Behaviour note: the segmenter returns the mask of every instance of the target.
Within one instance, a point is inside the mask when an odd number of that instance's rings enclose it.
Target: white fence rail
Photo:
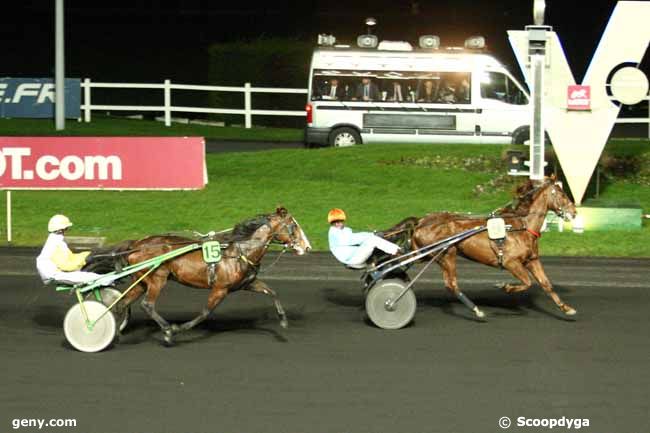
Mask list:
[[[89,79],[85,79],[80,85],[83,89],[84,99],[81,109],[84,114],[84,122],[91,122],[91,114],[92,110],[115,111],[135,111],[150,112],[155,111],[164,113],[164,121],[166,126],[171,126],[172,112],[194,113],[225,114],[235,114],[244,116],[246,128],[252,128],[252,116],[257,115],[288,116],[306,116],[305,110],[296,111],[292,110],[271,110],[253,109],[251,94],[256,93],[302,94],[307,94],[307,89],[252,87],[250,83],[246,83],[241,87],[197,85],[172,84],[170,80],[165,80],[162,84],[148,83],[113,83],[93,82]],[[92,105],[92,88],[149,89],[159,89],[163,91],[164,99],[164,105],[160,106],[132,105]],[[244,109],[173,106],[172,101],[172,90],[184,90],[218,92],[238,92],[244,94]]]
[[[228,114],[244,115],[245,121],[245,128],[252,128],[252,116],[257,115],[288,116],[296,116],[301,117],[306,115],[304,110],[297,111],[291,110],[267,110],[253,109],[251,94],[256,93],[302,94],[307,94],[308,90],[299,88],[276,88],[252,87],[250,83],[246,83],[241,87],[196,85],[172,84],[169,79],[160,84],[152,83],[113,83],[93,82],[87,78],[81,84],[84,95],[84,102],[81,107],[84,114],[84,122],[91,122],[91,114],[92,110],[115,111],[122,111],[163,112],[166,127],[171,125],[172,113],[176,112],[193,113]],[[164,105],[160,106],[128,105],[92,105],[92,88],[148,89],[159,89],[163,91],[164,97]],[[239,109],[233,108],[216,108],[176,106],[172,105],[172,90],[183,90],[217,92],[238,92],[244,94],[244,108]],[[616,124],[648,124],[648,138],[650,138],[650,108],[647,118],[618,118]]]

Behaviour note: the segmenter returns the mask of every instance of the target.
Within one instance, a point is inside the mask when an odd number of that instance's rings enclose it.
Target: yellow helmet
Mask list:
[[[48,232],[54,232],[68,228],[73,225],[69,218],[64,215],[58,214],[50,218],[48,225]]]
[[[340,209],[336,208],[332,209],[328,212],[328,223],[331,223],[330,224],[335,221],[345,221],[346,219],[346,215],[344,211]]]

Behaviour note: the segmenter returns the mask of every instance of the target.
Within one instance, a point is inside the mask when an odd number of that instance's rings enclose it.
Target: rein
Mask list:
[[[283,249],[278,256],[273,262],[272,264],[264,268],[264,271],[259,273],[265,273],[274,266],[275,266],[280,259],[286,252],[287,251],[286,248],[283,248]]]
[[[402,233],[416,227],[407,227],[397,230],[395,230],[387,232],[382,232],[383,236],[384,237],[388,236],[392,236],[396,234]]]
[[[148,245],[137,248],[116,252],[114,251],[109,253],[99,254],[93,255],[94,258],[99,258],[118,257],[130,254],[135,252],[166,246],[185,245],[189,245],[196,242],[195,240],[189,240],[187,241],[177,242]]]

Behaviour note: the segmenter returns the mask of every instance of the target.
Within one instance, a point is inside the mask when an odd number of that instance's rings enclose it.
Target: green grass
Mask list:
[[[201,136],[208,139],[258,140],[273,141],[302,141],[303,135],[302,130],[285,128],[263,128],[257,127],[249,129],[241,127],[221,127],[174,123],[169,127],[165,127],[163,122],[102,117],[94,116],[91,123],[85,123],[67,119],[65,131],[56,131],[53,120],[49,119],[0,119],[0,136],[23,136],[27,135],[40,136]]]
[[[510,201],[510,190],[494,190],[477,196],[473,191],[478,184],[486,185],[494,177],[494,173],[475,169],[445,168],[446,163],[432,167],[385,163],[391,161],[427,158],[434,161],[437,155],[444,159],[483,156],[497,159],[504,149],[499,146],[471,145],[368,145],[345,149],[288,149],[249,153],[207,154],[209,184],[204,190],[188,192],[149,192],[13,191],[14,243],[18,245],[40,245],[45,238],[47,221],[54,213],[66,213],[75,223],[71,235],[104,235],[112,242],[158,233],[194,229],[202,232],[227,228],[246,217],[273,211],[277,205],[284,205],[297,217],[316,249],[326,250],[327,212],[332,207],[343,207],[348,214],[350,226],[358,230],[383,229],[410,215],[420,216],[430,212],[443,210],[486,213]],[[650,226],[646,224],[641,230],[625,232],[547,233],[541,239],[541,253],[548,255],[578,255],[650,257]],[[646,210],[650,210],[650,188],[624,182],[605,185],[601,190],[601,199],[633,201]],[[4,193],[1,199],[4,208]]]

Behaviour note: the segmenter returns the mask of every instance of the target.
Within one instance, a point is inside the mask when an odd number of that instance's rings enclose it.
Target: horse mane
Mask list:
[[[232,231],[224,233],[216,238],[223,243],[228,243],[248,240],[260,227],[269,222],[269,215],[260,214],[236,224]]]
[[[528,181],[518,186],[515,191],[515,197],[510,204],[496,211],[496,213],[502,216],[507,215],[523,216],[528,214],[531,206],[537,195],[536,192],[540,190],[549,183],[545,181],[541,184],[536,183],[529,179]]]

